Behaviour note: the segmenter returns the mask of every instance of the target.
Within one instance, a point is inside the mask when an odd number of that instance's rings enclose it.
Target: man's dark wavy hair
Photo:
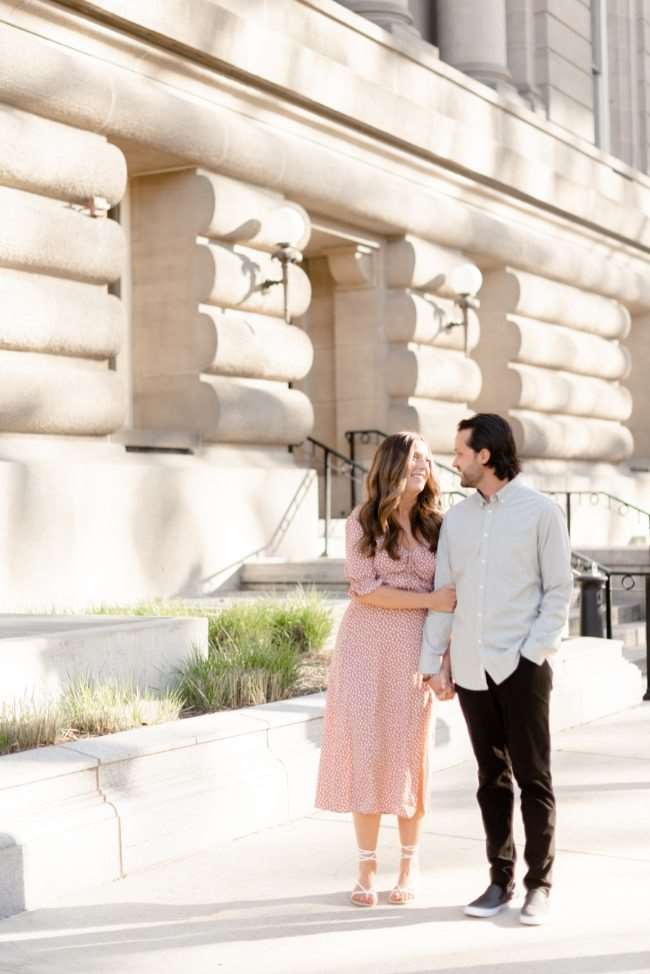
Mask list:
[[[458,431],[469,430],[468,444],[476,453],[485,448],[490,451],[490,459],[487,465],[493,469],[497,477],[501,480],[511,480],[520,472],[521,467],[512,430],[508,422],[498,414],[484,413],[478,413],[471,417],[463,420],[458,425]]]

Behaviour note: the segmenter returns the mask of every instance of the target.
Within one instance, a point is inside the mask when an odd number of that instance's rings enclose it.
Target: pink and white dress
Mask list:
[[[351,601],[342,620],[330,669],[316,802],[316,807],[338,812],[387,813],[410,818],[418,809],[427,810],[427,754],[432,708],[432,694],[417,672],[426,610],[388,610]],[[366,595],[382,585],[421,593],[432,591],[436,557],[425,544],[418,544],[413,549],[400,547],[398,560],[391,559],[379,542],[375,557],[362,556],[357,547],[363,533],[356,508],[346,523],[346,572],[351,594]]]

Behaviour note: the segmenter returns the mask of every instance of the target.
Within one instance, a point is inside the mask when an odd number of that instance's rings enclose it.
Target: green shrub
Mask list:
[[[205,658],[196,654],[183,667],[178,688],[192,712],[212,712],[260,704],[284,698],[296,680],[298,668],[298,656],[295,652],[291,654],[275,655],[271,661],[261,655],[257,658],[267,665],[252,666],[252,657],[248,657],[243,665],[237,659],[215,654]]]
[[[210,648],[215,648],[224,644],[229,647],[233,644],[254,644],[280,648],[291,646],[300,654],[321,649],[332,628],[331,614],[318,594],[302,592],[285,600],[261,599],[249,602],[237,602],[217,612],[208,614]]]
[[[195,652],[180,671],[178,690],[191,712],[211,712],[265,703],[287,697],[297,683],[302,655],[322,649],[332,627],[331,613],[318,593],[302,591],[285,599],[260,598],[248,601],[235,601],[222,609],[206,608],[181,603],[158,601],[132,606],[102,606],[95,610],[102,614],[200,616],[208,619],[208,659]]]

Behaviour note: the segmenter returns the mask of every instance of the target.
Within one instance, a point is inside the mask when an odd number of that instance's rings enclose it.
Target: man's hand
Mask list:
[[[455,692],[453,684],[446,673],[443,668],[438,674],[432,675],[424,675],[423,679],[430,687],[438,700],[444,701],[453,699]]]

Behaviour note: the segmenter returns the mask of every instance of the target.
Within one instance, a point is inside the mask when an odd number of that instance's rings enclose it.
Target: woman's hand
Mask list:
[[[439,701],[447,701],[453,699],[455,695],[455,689],[451,669],[450,653],[448,649],[443,656],[439,673],[433,676],[426,674],[423,676],[423,680],[429,687]]]
[[[456,607],[456,589],[454,585],[447,585],[431,593],[430,609],[437,611],[453,613]]]

